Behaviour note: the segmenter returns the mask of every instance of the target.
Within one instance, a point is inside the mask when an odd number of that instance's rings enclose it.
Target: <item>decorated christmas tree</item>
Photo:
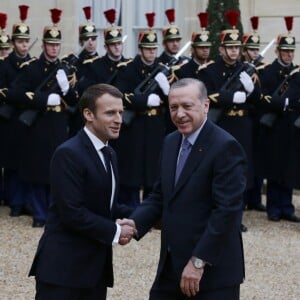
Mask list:
[[[208,16],[208,28],[207,28],[210,32],[210,39],[212,43],[211,52],[211,58],[216,59],[219,54],[218,48],[220,43],[220,35],[221,31],[230,27],[225,17],[225,12],[231,10],[236,10],[240,12],[239,5],[239,0],[209,0],[207,8]],[[237,28],[240,32],[242,37],[243,31],[242,24],[239,19]]]

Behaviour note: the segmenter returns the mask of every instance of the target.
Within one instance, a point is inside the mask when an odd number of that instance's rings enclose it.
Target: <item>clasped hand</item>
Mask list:
[[[116,222],[118,224],[121,226],[121,233],[119,239],[119,244],[121,245],[125,245],[129,243],[133,237],[137,235],[137,231],[135,226],[135,222],[133,220],[129,219],[117,219]]]

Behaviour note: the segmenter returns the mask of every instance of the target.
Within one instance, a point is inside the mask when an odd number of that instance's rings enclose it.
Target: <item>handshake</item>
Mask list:
[[[118,244],[119,243],[121,245],[125,245],[129,243],[134,236],[137,236],[137,232],[134,221],[130,219],[125,219],[125,218],[123,219],[117,219],[116,222],[121,227],[121,231]]]

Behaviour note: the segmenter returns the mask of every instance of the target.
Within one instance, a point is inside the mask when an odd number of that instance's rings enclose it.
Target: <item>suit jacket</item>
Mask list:
[[[116,202],[117,189],[112,207],[110,210],[110,193],[108,189],[108,177],[100,158],[92,143],[82,129],[78,134],[58,147],[53,157],[51,165],[51,190],[53,199],[44,233],[41,238],[29,275],[35,275],[37,280],[44,282],[68,287],[87,288],[95,287],[100,281],[108,286],[113,286],[112,253],[112,242],[116,231],[115,218],[128,216],[132,210],[124,206],[119,206]],[[117,188],[119,180],[116,164],[116,156],[111,147],[112,155],[112,165],[115,176]]]
[[[242,241],[240,230],[239,216],[242,209],[242,195],[245,189],[246,181],[245,175],[246,163],[244,151],[240,145],[233,137],[213,123],[207,120],[191,150],[188,158],[176,185],[174,186],[176,163],[181,141],[181,134],[177,131],[168,135],[165,140],[162,151],[160,177],[155,185],[152,193],[131,216],[135,221],[140,239],[161,217],[161,250],[157,276],[162,272],[168,250],[172,258],[174,269],[178,277],[178,285],[184,267],[192,256],[196,256],[209,263],[206,267],[200,283],[200,290],[226,287],[240,284],[243,280],[244,274],[244,265]]]

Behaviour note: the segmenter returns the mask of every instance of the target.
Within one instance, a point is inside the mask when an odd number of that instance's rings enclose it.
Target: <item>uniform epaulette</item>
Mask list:
[[[255,68],[257,71],[261,70],[265,68],[271,64],[266,62],[261,62],[263,63],[261,64]]]
[[[117,68],[120,68],[125,67],[134,60],[131,58],[126,61],[123,61],[117,64]]]
[[[172,71],[176,71],[180,69],[183,65],[175,65],[171,67]]]
[[[294,69],[290,72],[288,76],[291,76],[300,71],[300,66],[298,65],[296,65]]]
[[[66,54],[61,57],[61,60],[65,60],[70,56],[74,54],[72,53],[68,54]]]
[[[25,62],[24,62],[20,65],[20,69],[31,64],[33,62],[37,60],[37,58],[36,57],[32,57],[32,58]]]
[[[83,64],[93,63],[95,61],[101,58],[100,56],[95,56],[95,57],[84,60],[82,63]]]
[[[208,62],[203,64],[198,67],[197,72],[202,71],[200,70],[204,69],[209,65],[213,63],[215,63],[215,61],[211,60]]]

